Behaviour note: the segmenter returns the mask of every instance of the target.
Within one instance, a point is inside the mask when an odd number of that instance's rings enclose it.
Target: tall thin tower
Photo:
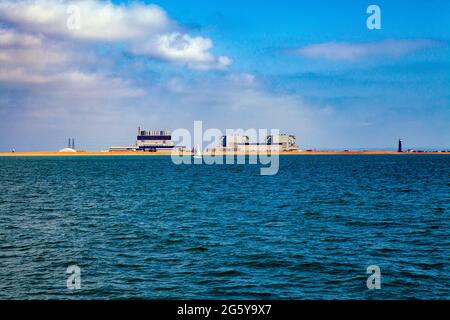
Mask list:
[[[402,141],[400,138],[398,141],[398,152],[402,152]]]

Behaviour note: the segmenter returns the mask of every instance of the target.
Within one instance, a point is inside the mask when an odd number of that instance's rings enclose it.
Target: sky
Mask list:
[[[85,150],[103,150],[113,145],[130,145],[134,143],[137,128],[174,130],[178,128],[193,130],[193,120],[202,120],[204,128],[233,129],[278,129],[283,133],[295,134],[301,149],[364,149],[395,148],[400,137],[407,149],[450,149],[450,2],[446,0],[427,1],[373,0],[334,1],[172,0],[143,1],[61,0],[1,0],[0,5],[0,151],[51,151],[66,147],[69,136],[75,138],[77,148]],[[380,7],[381,29],[368,29],[366,22],[370,15],[366,11],[370,4]]]

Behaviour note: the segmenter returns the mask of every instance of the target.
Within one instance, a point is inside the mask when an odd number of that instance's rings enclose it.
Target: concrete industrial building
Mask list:
[[[235,133],[222,136],[218,145],[205,151],[246,152],[282,152],[299,150],[296,141],[296,136],[287,134],[270,135],[265,138],[263,142],[252,142],[249,136]],[[166,130],[143,130],[139,127],[137,131],[137,135],[135,145],[131,146],[113,146],[109,148],[109,152],[131,152],[135,151],[158,152],[169,152],[174,150],[185,151],[185,147],[175,146],[172,140],[171,132]]]
[[[158,131],[160,130],[151,130],[149,131],[141,130],[139,126],[138,131],[138,135],[136,141],[136,150],[145,151],[170,151],[174,148],[174,144],[171,136],[171,132],[166,130]]]
[[[294,135],[286,134],[280,134],[278,135],[270,135],[266,137],[266,143],[270,145],[273,144],[280,144],[281,146],[281,151],[292,151],[300,149],[296,143],[296,138]]]
[[[294,151],[299,149],[296,143],[296,137],[293,135],[284,134],[274,135],[270,135],[266,137],[263,143],[251,142],[249,137],[245,135],[237,134],[229,134],[231,135],[226,135],[221,138],[220,145],[219,149],[224,151],[245,152],[273,152]],[[218,151],[214,149],[213,151]]]
[[[109,148],[110,152],[138,151],[158,152],[159,151],[172,151],[174,148],[174,144],[172,141],[171,132],[166,130],[148,130],[150,131],[143,130],[139,127],[137,131],[136,141],[134,146],[113,146]]]

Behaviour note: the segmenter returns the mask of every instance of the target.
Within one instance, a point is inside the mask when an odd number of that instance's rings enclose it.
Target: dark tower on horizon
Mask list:
[[[400,138],[398,141],[398,152],[402,152],[402,141]]]

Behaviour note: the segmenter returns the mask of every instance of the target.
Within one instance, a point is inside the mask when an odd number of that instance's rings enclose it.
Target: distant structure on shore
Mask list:
[[[141,130],[139,126],[138,133],[136,141],[136,150],[145,151],[170,151],[174,148],[174,144],[172,141],[171,132],[167,130],[160,130],[162,131],[154,130],[149,131]]]
[[[68,144],[67,148],[74,149],[75,151],[75,139],[73,138],[69,138],[68,140]]]
[[[68,144],[67,148],[65,148],[58,151],[61,152],[71,152],[69,153],[77,152],[77,150],[75,148],[75,139],[73,138],[69,138],[68,140]]]
[[[138,126],[136,141],[134,146],[113,146],[109,148],[109,152],[120,151],[120,152],[127,151],[145,151],[149,152],[168,151],[172,151],[175,147],[171,136],[171,132],[167,130],[148,130],[150,131],[142,130]]]
[[[272,135],[268,135],[262,143],[256,142],[250,142],[250,138],[246,135],[234,134],[231,135],[226,135],[221,138],[221,144],[222,150],[218,150],[221,151],[246,152],[269,152],[273,151],[277,152],[284,151],[293,151],[299,149],[296,143],[296,136],[287,134]],[[217,151],[215,149],[210,151]]]
[[[402,141],[400,138],[398,141],[398,150],[397,151],[401,153],[402,151],[403,153],[402,146]]]
[[[250,142],[249,136],[241,134],[230,134],[221,137],[218,145],[206,150],[213,152],[217,151],[248,152],[267,152],[294,151],[300,149],[297,145],[295,136],[288,134],[268,135],[263,142]],[[131,152],[135,151],[152,152],[170,152],[176,149],[182,151],[187,147],[181,146],[174,146],[171,132],[167,130],[142,130],[138,126],[136,140],[134,146],[111,146],[109,149],[110,152]]]

